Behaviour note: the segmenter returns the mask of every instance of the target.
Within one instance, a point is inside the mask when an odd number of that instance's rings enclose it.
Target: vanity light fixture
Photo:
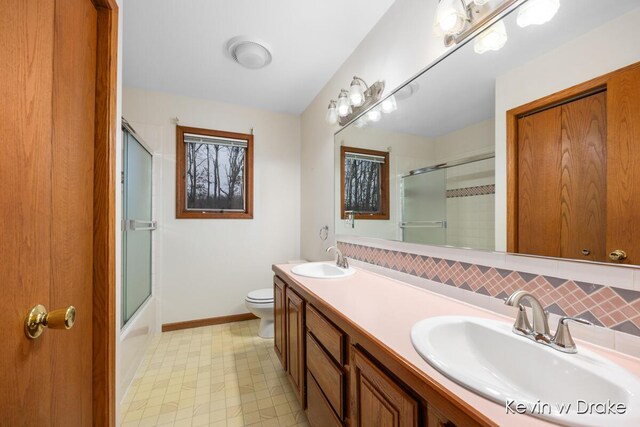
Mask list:
[[[388,114],[396,110],[397,110],[397,103],[394,95],[392,95],[383,100],[383,101],[380,106],[383,113]]]
[[[371,122],[377,122],[381,120],[382,114],[381,110],[377,107],[368,111],[366,115],[367,120]]]
[[[363,104],[365,99],[364,90],[360,83],[362,82],[367,89],[368,87],[364,81],[358,77],[354,76],[350,86],[349,94],[349,98],[350,102],[353,106],[358,107]]]
[[[490,22],[497,16],[521,0],[504,0],[496,6],[492,6],[491,2],[487,0],[440,0],[435,15],[433,26],[433,31],[435,35],[443,37],[444,45],[449,47],[458,43],[470,36],[476,31]],[[502,39],[506,32],[498,38],[499,33],[488,34],[490,40],[495,40]]]
[[[474,40],[474,51],[479,54],[482,54],[488,51],[499,51],[506,43],[508,38],[505,25],[503,21],[499,21],[487,29],[477,36]]]
[[[469,12],[464,0],[440,0],[436,10],[433,28],[434,34],[440,36],[455,35],[460,33],[465,28],[466,24],[470,19]]]
[[[326,117],[326,122],[332,125],[338,123],[343,126],[350,122],[357,115],[366,110],[379,101],[384,90],[385,85],[384,81],[378,81],[369,86],[364,80],[354,75],[349,90],[341,89],[337,102],[335,101],[330,101]],[[373,112],[371,121],[381,119]],[[380,110],[376,110],[378,114],[381,115]]]
[[[335,125],[338,121],[338,114],[335,100],[330,100],[326,116],[326,121],[330,124]]]
[[[560,0],[529,0],[519,7],[516,21],[518,26],[523,28],[532,25],[541,25],[550,21],[556,14],[560,6]]]
[[[339,117],[344,117],[348,116],[351,111],[351,106],[348,99],[348,93],[346,90],[342,89],[339,95],[337,105],[337,112]]]

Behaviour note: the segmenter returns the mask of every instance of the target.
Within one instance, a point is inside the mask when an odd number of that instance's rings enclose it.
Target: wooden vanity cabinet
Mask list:
[[[461,426],[492,425],[470,419],[464,411],[456,410],[445,396],[424,397],[423,384],[397,379],[401,377],[376,345],[364,340],[362,335],[337,315],[333,316],[323,304],[294,283],[276,276],[274,280],[275,337],[274,344],[275,349],[312,427],[456,427],[445,415],[445,410]]]
[[[353,348],[351,352],[351,388],[350,392],[351,402],[352,425],[360,427],[376,426],[395,427],[418,427],[419,417],[419,405],[417,401],[386,375],[362,353],[357,349]]]
[[[304,300],[289,287],[285,287],[285,323],[286,337],[284,338],[286,351],[286,368],[290,382],[293,387],[299,401],[303,408],[305,408],[305,345]]]
[[[309,409],[316,407],[315,412],[323,414],[317,419],[321,420],[332,419],[340,425],[346,420],[347,412],[347,388],[348,366],[344,365],[345,359],[345,346],[346,337],[344,333],[321,314],[312,305],[306,304],[306,325],[307,329],[306,344],[306,361],[308,376],[314,380],[314,384],[322,395],[325,405],[316,404],[308,399]],[[323,424],[310,417],[310,423],[314,426],[322,426]]]
[[[274,349],[285,371],[287,371],[286,344],[286,339],[285,302],[285,283],[276,276],[274,276]]]

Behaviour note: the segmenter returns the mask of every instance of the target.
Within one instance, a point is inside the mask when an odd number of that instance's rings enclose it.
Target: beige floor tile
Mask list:
[[[122,404],[122,427],[145,426],[204,426],[223,427],[250,426],[279,427],[308,425],[304,414],[273,350],[273,341],[257,338],[258,320],[164,333],[153,340]]]

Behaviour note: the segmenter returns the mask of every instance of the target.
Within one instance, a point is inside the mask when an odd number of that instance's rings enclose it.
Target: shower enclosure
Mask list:
[[[401,178],[401,210],[402,220],[400,225],[402,241],[413,243],[458,246],[494,250],[494,220],[495,166],[493,154],[484,154],[414,170]]]
[[[123,164],[122,187],[122,216],[123,220],[122,235],[122,325],[126,324],[152,294],[152,233],[156,228],[156,222],[152,220],[152,155],[130,125],[123,118]]]

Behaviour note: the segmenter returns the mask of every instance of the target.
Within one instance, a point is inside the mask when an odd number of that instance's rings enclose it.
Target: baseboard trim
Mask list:
[[[162,332],[166,332],[199,327],[215,325],[248,320],[256,319],[257,317],[251,313],[244,313],[238,314],[224,316],[187,321],[164,324],[162,326]]]

